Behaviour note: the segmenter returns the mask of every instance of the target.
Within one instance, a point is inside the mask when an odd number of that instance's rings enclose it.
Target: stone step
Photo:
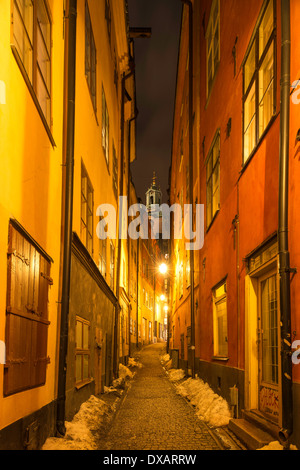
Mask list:
[[[268,420],[257,410],[248,410],[250,411],[243,410],[242,413],[242,417],[263,430],[269,434],[272,435],[275,440],[278,440],[278,435],[280,430],[279,426],[269,420]]]
[[[244,444],[249,450],[257,450],[273,441],[274,441],[274,437],[270,434],[254,425],[254,424],[243,418],[237,419],[231,419],[229,422],[229,428]]]

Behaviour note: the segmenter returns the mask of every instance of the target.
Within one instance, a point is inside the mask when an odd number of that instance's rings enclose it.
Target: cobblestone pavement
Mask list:
[[[167,377],[165,372],[160,363],[160,356],[163,345],[158,343],[145,347],[139,354],[139,361],[144,365],[137,372],[105,436],[102,440],[100,450],[220,450],[220,447],[205,423],[199,420],[191,406],[181,397],[177,395],[174,387]]]

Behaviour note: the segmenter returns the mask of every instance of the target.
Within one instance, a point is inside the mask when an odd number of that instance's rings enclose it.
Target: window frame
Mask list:
[[[37,10],[37,0],[31,0],[32,10],[32,39],[19,8],[17,0],[11,0],[11,49],[18,66],[24,79],[42,121],[53,148],[56,145],[52,134],[53,128],[53,111],[52,106],[53,102],[52,89],[52,67],[53,63],[52,56],[53,43],[52,34],[52,28],[53,22],[51,12],[47,0],[39,0],[43,5],[45,11],[49,22],[49,33],[48,44],[38,23]],[[31,78],[26,66],[16,43],[15,32],[16,14],[19,15],[23,30],[23,37],[26,37],[32,50],[32,57],[30,61],[31,65]],[[38,55],[37,51],[38,47],[38,28],[40,31],[42,40],[46,50],[47,55],[49,59],[49,84],[46,83],[41,68],[38,63]],[[44,112],[38,96],[37,77],[39,74],[49,97],[49,117],[46,116]]]
[[[221,200],[220,202],[221,197],[220,178],[220,158],[221,148],[220,129],[218,129],[214,137],[210,148],[205,162],[206,170],[206,230],[208,231],[215,219],[220,210]],[[214,213],[213,208],[213,188],[211,185],[211,192],[212,193],[208,194],[209,186],[209,182],[213,180],[214,173],[217,168],[218,170],[218,206]],[[218,141],[218,156],[214,165],[213,161],[213,155],[215,147]],[[208,200],[210,196],[210,202],[211,210],[210,219],[208,219]],[[208,178],[208,166],[211,158],[212,159],[211,172]]]
[[[228,301],[227,292],[227,277],[221,281],[215,286],[213,287],[212,291],[213,313],[213,358],[219,360],[229,360],[228,346],[229,348],[228,335],[228,318],[227,299]],[[224,315],[226,316],[226,339],[223,345],[223,348],[226,344],[226,354],[220,354],[220,340],[218,332],[218,319],[219,317],[217,307],[225,302],[225,308],[226,310]],[[225,291],[221,295],[217,296],[217,291],[223,287]]]
[[[109,136],[110,132],[109,131],[110,123],[108,109],[104,88],[102,85],[102,128],[101,126],[102,132],[102,147],[104,154],[105,159],[107,166],[108,172],[109,170]]]
[[[85,385],[91,381],[91,337],[90,339],[91,331],[91,322],[81,317],[76,315],[75,324],[75,355],[75,386],[78,388]],[[77,323],[82,323],[82,348],[78,347],[77,342]],[[88,378],[83,378],[83,372],[84,368],[83,361],[85,356],[89,357],[88,358]],[[81,377],[78,381],[77,372],[77,357],[81,357],[82,361],[81,366]],[[86,349],[84,346],[84,326],[88,326],[88,346]]]
[[[94,230],[94,221],[93,217],[94,209],[94,190],[92,185],[88,173],[82,161],[81,166],[81,212],[80,217],[81,215],[80,232],[80,238],[82,242],[92,257],[94,249],[94,238],[93,234]],[[82,185],[83,178],[87,178],[87,195],[83,194]],[[85,221],[83,218],[83,209],[82,211],[83,203],[83,198],[86,205]],[[92,194],[92,206],[89,210],[89,194]],[[88,220],[89,216],[91,219],[91,231],[89,231],[88,226],[89,225]],[[83,225],[85,225],[86,235],[84,240],[83,233]],[[89,240],[91,240],[91,249],[89,249]]]
[[[88,3],[88,1],[86,0],[85,5],[85,74],[90,95],[92,104],[96,118],[97,120],[97,52],[95,40],[93,30],[91,18]],[[88,36],[87,32],[88,27],[89,29],[89,44],[86,37]],[[88,69],[87,64],[90,64]],[[93,85],[95,89],[93,91]]]
[[[277,101],[277,27],[276,0],[265,0],[251,38],[242,65],[243,70],[242,113],[242,168],[245,168],[251,159],[274,121],[276,117]],[[273,107],[269,121],[260,135],[260,119],[259,110],[260,106],[259,95],[259,73],[266,57],[272,47],[273,45],[273,76],[272,80],[273,84]],[[253,147],[245,159],[245,103],[250,94],[253,87],[254,87],[255,99],[255,134],[254,138],[255,142]],[[268,8],[272,2],[273,8],[273,28],[269,38],[261,54],[259,52],[259,30],[267,12]],[[255,69],[246,89],[245,88],[245,66],[252,50],[253,46],[255,49]],[[249,122],[247,129],[248,129],[250,124]]]
[[[209,19],[205,36],[206,46],[206,97],[208,102],[209,98],[211,94],[219,66],[221,53],[220,55],[220,0],[213,0],[210,13]],[[214,42],[215,32],[218,24],[218,55],[216,63],[214,61],[215,52],[214,49]],[[211,84],[209,87],[209,69],[208,65],[209,53],[211,49],[212,61],[212,77]],[[213,13],[215,9],[217,3],[218,12],[216,21],[213,25]],[[209,32],[212,28],[212,32],[211,39],[212,37],[211,43],[208,42]]]

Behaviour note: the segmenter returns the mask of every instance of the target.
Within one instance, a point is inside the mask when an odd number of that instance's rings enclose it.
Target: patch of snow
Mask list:
[[[209,425],[213,427],[220,427],[228,425],[231,415],[229,406],[226,400],[214,392],[207,383],[197,377],[195,379],[191,378],[176,386],[177,392],[180,395],[188,399],[195,408],[197,416],[202,419]]]
[[[161,356],[161,360],[162,362],[166,362],[170,361],[170,355],[168,354],[164,354],[166,355]]]
[[[169,379],[173,382],[183,379],[185,376],[185,372],[183,370],[179,369],[170,369],[168,372]]]
[[[279,441],[272,441],[272,442],[265,446],[257,450],[284,450],[283,446],[281,445]],[[294,445],[290,445],[290,450],[298,450],[296,446]]]
[[[110,408],[104,401],[92,395],[87,401],[83,403],[71,422],[65,421],[66,433],[63,438],[59,438],[51,437],[47,439],[42,448],[42,450],[97,450],[97,432],[103,422],[103,418],[108,415]]]
[[[143,366],[137,359],[130,357],[129,356],[128,363],[128,367],[135,367],[142,368]]]

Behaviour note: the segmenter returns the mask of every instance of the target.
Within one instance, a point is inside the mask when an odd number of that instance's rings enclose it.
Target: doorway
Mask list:
[[[249,411],[255,411],[268,420],[280,426],[281,414],[281,380],[280,347],[280,312],[277,243],[273,243],[256,252],[247,258],[247,274],[245,280],[245,395],[245,409]]]
[[[271,271],[258,279],[259,286],[258,291],[258,327],[257,332],[258,350],[259,366],[258,403],[260,412],[261,412],[273,421],[278,422],[279,414],[279,346],[280,343],[279,336],[278,293],[278,281],[276,271]]]

